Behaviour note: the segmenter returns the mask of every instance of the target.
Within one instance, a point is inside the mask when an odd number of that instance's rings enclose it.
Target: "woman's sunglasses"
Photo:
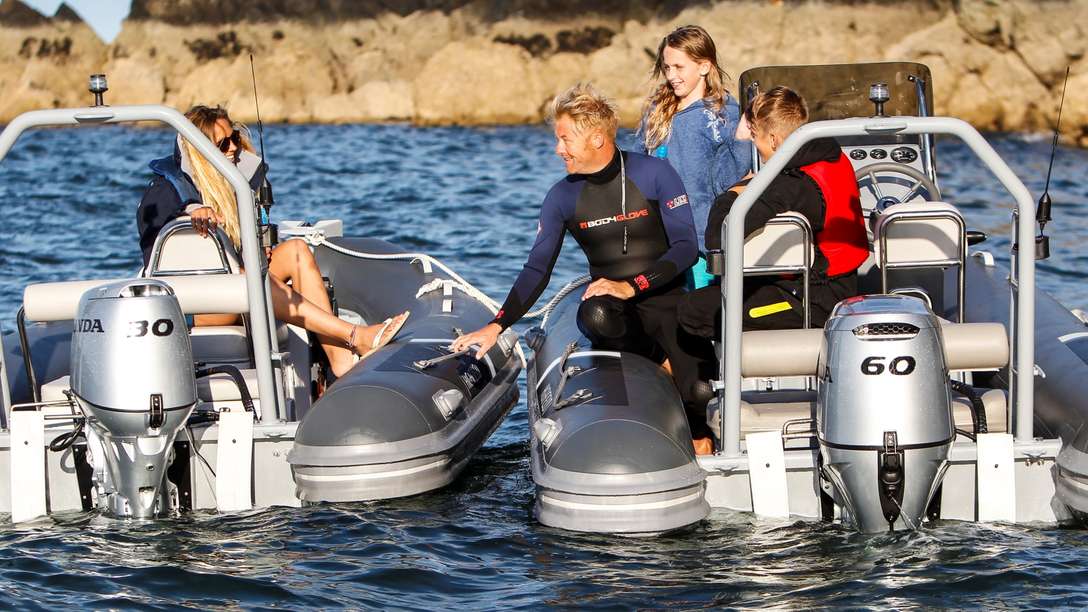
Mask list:
[[[232,142],[236,147],[240,147],[241,141],[241,135],[238,129],[234,129],[230,135],[217,142],[216,144],[222,153],[227,153],[230,147]]]

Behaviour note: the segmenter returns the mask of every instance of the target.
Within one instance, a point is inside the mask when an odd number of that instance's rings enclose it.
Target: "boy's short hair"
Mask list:
[[[614,102],[603,95],[592,84],[580,82],[555,97],[549,105],[547,111],[547,121],[552,126],[557,119],[565,115],[571,118],[579,132],[600,127],[610,138],[615,139],[618,125],[617,107]]]
[[[777,86],[756,96],[750,103],[745,111],[745,117],[749,125],[754,127],[758,131],[765,130],[783,139],[808,121],[808,110],[805,101],[798,93],[787,87]]]

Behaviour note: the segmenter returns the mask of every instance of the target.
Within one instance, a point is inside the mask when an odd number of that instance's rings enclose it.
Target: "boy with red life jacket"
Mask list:
[[[808,221],[814,234],[816,249],[810,275],[810,318],[812,327],[822,326],[835,305],[843,299],[857,295],[857,270],[868,256],[868,241],[853,167],[835,139],[823,138],[806,143],[754,203],[744,219],[745,236],[749,236],[778,214],[791,211],[803,215]],[[767,276],[745,278],[743,325],[745,330],[801,328],[803,323],[801,276]],[[776,87],[754,98],[744,115],[761,159],[766,162],[790,134],[808,120],[808,111],[803,98],[788,87]],[[679,323],[688,333],[714,338],[720,328],[720,287],[712,286],[687,294],[679,305]],[[710,213],[705,239],[707,249],[721,249],[721,226],[734,202],[750,180],[750,175],[716,199]]]

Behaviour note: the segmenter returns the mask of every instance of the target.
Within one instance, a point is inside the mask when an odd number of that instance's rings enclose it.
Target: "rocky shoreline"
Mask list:
[[[406,121],[424,125],[529,123],[540,121],[544,104],[556,91],[578,80],[592,80],[619,102],[624,123],[635,124],[648,89],[652,56],[662,35],[677,24],[698,23],[712,32],[727,70],[734,76],[749,66],[777,63],[830,63],[897,59],[923,62],[932,69],[937,113],[958,116],[985,130],[1044,131],[1052,127],[1066,65],[1072,68],[1062,127],[1064,141],[1088,147],[1088,31],[1088,0],[970,0],[891,3],[643,0],[636,2],[574,0],[502,2],[435,0],[376,2],[336,0],[277,0],[261,15],[235,1],[232,13],[221,0],[133,0],[133,11],[116,40],[107,45],[65,8],[52,19],[41,18],[15,0],[0,5],[0,123],[28,109],[87,104],[86,76],[93,72],[107,72],[111,87],[107,100],[117,103],[165,103],[182,109],[197,101],[226,104],[243,121],[254,118],[248,55],[255,55],[265,121],[348,123]]]

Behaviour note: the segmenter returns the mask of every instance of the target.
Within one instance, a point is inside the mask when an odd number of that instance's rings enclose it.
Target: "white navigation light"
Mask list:
[[[875,83],[870,86],[869,99],[875,103],[882,103],[887,102],[890,98],[888,86],[886,83],[881,82],[879,83]]]
[[[884,105],[890,98],[888,84],[881,82],[871,84],[869,92],[869,100],[874,103],[876,107],[876,116],[884,116]]]
[[[90,76],[89,83],[89,90],[93,93],[102,93],[108,90],[107,80],[105,74],[94,74]]]
[[[104,106],[102,94],[108,90],[108,86],[106,76],[105,74],[92,74],[89,79],[89,90],[95,97],[95,106]]]

